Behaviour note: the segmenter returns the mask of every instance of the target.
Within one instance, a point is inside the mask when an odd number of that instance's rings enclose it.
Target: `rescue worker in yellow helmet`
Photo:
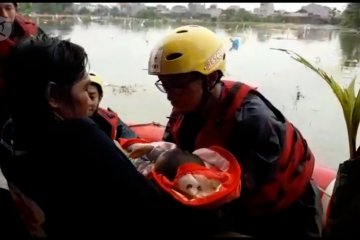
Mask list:
[[[189,25],[174,29],[155,46],[150,55],[148,70],[150,75],[158,75],[158,80],[154,83],[158,89],[166,94],[173,107],[165,132],[163,140],[175,143],[179,148],[191,152],[197,149],[214,145],[222,146],[236,157],[242,169],[241,184],[242,188],[240,197],[218,209],[222,224],[227,230],[257,237],[297,237],[304,238],[321,236],[321,204],[318,190],[311,180],[314,166],[314,157],[305,140],[298,129],[293,126],[273,104],[254,88],[244,83],[224,80],[226,54],[223,43],[213,31],[201,26]],[[208,227],[208,231],[216,231],[213,227]],[[183,219],[194,219],[184,215]]]
[[[90,84],[88,87],[88,91],[91,102],[89,110],[89,116],[100,126],[102,130],[104,130],[106,134],[114,140],[120,138],[135,138],[138,136],[118,117],[117,113],[113,112],[110,108],[105,109],[100,107],[99,106],[103,96],[103,85],[104,83],[101,77],[93,72],[89,73]]]

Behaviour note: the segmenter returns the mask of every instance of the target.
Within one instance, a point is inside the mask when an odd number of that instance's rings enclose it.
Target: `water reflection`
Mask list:
[[[343,66],[346,67],[355,67],[359,66],[360,54],[360,36],[359,34],[349,33],[340,33],[339,35],[340,47],[342,51],[343,55]]]
[[[270,29],[263,28],[261,29],[257,29],[257,40],[260,42],[265,42],[271,39],[272,35],[272,33]]]
[[[304,26],[306,27],[303,28],[299,28],[297,31],[297,39],[301,40],[305,40],[324,41],[331,41],[333,37],[335,30],[323,29],[312,29],[309,27]]]
[[[73,28],[76,23],[75,21],[71,20],[68,20],[64,21],[56,21],[58,22],[50,21],[43,21],[38,23],[38,24],[44,31],[45,32],[50,35],[61,35],[59,36],[69,35],[73,30]]]

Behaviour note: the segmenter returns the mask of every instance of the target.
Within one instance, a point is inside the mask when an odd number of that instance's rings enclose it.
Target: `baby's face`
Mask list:
[[[199,198],[206,197],[217,191],[221,185],[222,184],[218,181],[213,179],[209,179],[206,177],[202,175],[194,174],[186,174],[180,178],[177,185],[178,185],[178,189],[189,197],[192,198]]]

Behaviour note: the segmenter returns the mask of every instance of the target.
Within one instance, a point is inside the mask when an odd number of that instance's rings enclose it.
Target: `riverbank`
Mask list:
[[[152,26],[157,27],[170,25],[175,27],[188,24],[197,24],[212,27],[217,27],[236,31],[242,29],[249,28],[268,28],[289,30],[295,30],[303,28],[320,29],[339,30],[343,32],[358,33],[360,32],[355,29],[345,28],[339,25],[321,24],[284,23],[266,22],[252,22],[244,21],[238,22],[216,21],[193,19],[178,19],[162,18],[156,19],[134,18],[121,17],[103,16],[81,15],[72,15],[32,14],[27,15],[38,23],[50,24],[53,23],[68,23],[70,24],[74,22],[86,23],[95,22],[103,24],[110,24],[123,23],[125,22],[130,26],[140,25],[142,27],[147,27]]]

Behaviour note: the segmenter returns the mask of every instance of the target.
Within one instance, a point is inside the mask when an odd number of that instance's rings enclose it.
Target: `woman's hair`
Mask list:
[[[86,73],[87,59],[87,55],[85,51],[82,47],[67,40],[62,40],[56,37],[50,37],[46,35],[37,35],[39,36],[28,38],[23,40],[11,50],[9,55],[5,62],[4,74],[6,99],[10,112],[16,125],[28,124],[41,124],[53,118],[53,114],[48,101],[49,95],[54,96],[64,101],[71,102],[71,88],[76,82],[84,77]]]

